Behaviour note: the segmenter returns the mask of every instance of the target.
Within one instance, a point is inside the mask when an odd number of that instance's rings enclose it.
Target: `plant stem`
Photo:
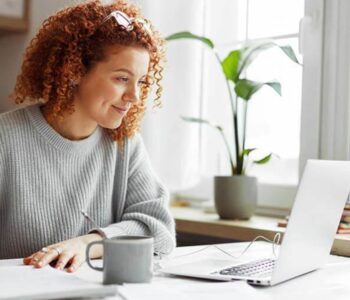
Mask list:
[[[232,94],[231,88],[228,80],[226,80],[228,89],[229,91],[231,107],[233,117],[233,121],[234,139],[235,147],[236,165],[236,169],[235,167],[236,172],[232,174],[239,174],[241,173],[237,173],[238,169],[239,161],[239,149],[238,130],[237,111],[237,97],[234,98],[234,96]],[[234,101],[235,98],[235,103]]]
[[[229,80],[227,78],[226,80],[226,84],[229,92],[231,108],[232,113],[233,117],[233,126],[234,134],[235,148],[236,164],[236,168],[233,162],[231,152],[228,143],[226,139],[224,138],[229,152],[230,152],[231,165],[232,175],[237,174],[241,174],[241,171],[238,166],[240,165],[240,152],[238,134],[238,130],[237,109],[237,96],[233,96]],[[217,52],[213,48],[215,56],[221,66],[222,66],[220,58]]]
[[[233,117],[233,128],[234,132],[235,144],[236,167],[235,167],[232,157],[231,151],[228,142],[224,136],[225,143],[228,149],[230,156],[231,165],[232,175],[237,174],[237,171],[236,166],[237,167],[239,159],[239,148],[238,137],[237,116],[236,110],[237,106],[237,100],[235,106],[234,102],[234,98],[232,94],[231,87],[228,79],[226,79],[226,84],[229,92],[231,108],[232,113]],[[220,57],[219,56],[217,52],[213,48],[215,56],[220,65],[221,66],[222,66]]]
[[[242,136],[243,134],[242,145],[242,173],[244,173],[244,154],[246,138],[246,129],[247,117],[248,105],[248,101],[245,101],[244,106],[244,112],[243,116],[244,120],[243,129]]]
[[[241,169],[240,164],[241,166],[240,157],[240,151],[239,138],[238,125],[238,121],[237,114],[235,111],[233,120],[234,122],[234,135],[235,143],[236,165],[236,174],[239,175],[241,174]],[[237,94],[234,99],[235,99],[235,106],[237,109],[238,105],[238,99]]]
[[[218,126],[219,127],[215,127],[218,129],[222,136],[228,153],[230,161],[231,166],[231,170],[232,174],[235,174],[235,168],[232,156],[229,145],[222,128]]]

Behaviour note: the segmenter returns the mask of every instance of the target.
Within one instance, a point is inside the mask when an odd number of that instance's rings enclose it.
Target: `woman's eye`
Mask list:
[[[116,80],[120,82],[128,82],[128,78],[126,77],[117,77]]]
[[[148,85],[148,82],[147,81],[139,81],[139,85],[143,85],[141,86],[146,85],[144,86]]]

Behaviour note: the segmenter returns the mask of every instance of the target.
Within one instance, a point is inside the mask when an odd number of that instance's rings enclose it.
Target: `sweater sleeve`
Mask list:
[[[4,147],[1,135],[1,131],[0,134],[0,203],[1,205],[1,200],[3,193],[4,186],[5,174],[5,160]]]
[[[126,200],[121,222],[110,225],[102,229],[104,235],[109,238],[115,236],[127,234],[130,235],[149,235],[154,237],[154,251],[166,254],[170,253],[175,248],[175,229],[174,220],[170,213],[168,206],[169,198],[169,193],[154,172],[151,166],[144,144],[140,135],[136,135],[131,141],[128,182],[127,187]]]

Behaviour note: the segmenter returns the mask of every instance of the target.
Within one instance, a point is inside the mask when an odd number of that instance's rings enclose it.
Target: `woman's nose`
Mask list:
[[[139,87],[132,86],[125,91],[123,99],[124,101],[129,102],[135,103],[139,101],[140,96],[140,92],[138,88]]]

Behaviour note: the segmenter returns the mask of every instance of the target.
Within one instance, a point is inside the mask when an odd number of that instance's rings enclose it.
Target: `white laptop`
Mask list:
[[[298,190],[288,224],[280,249],[278,258],[274,260],[266,257],[251,262],[227,264],[227,260],[211,259],[169,267],[160,270],[164,273],[174,275],[220,280],[232,280],[237,279],[246,280],[250,284],[267,286],[274,285],[322,267],[327,261],[344,207],[350,191],[350,161],[340,161],[308,160]]]

